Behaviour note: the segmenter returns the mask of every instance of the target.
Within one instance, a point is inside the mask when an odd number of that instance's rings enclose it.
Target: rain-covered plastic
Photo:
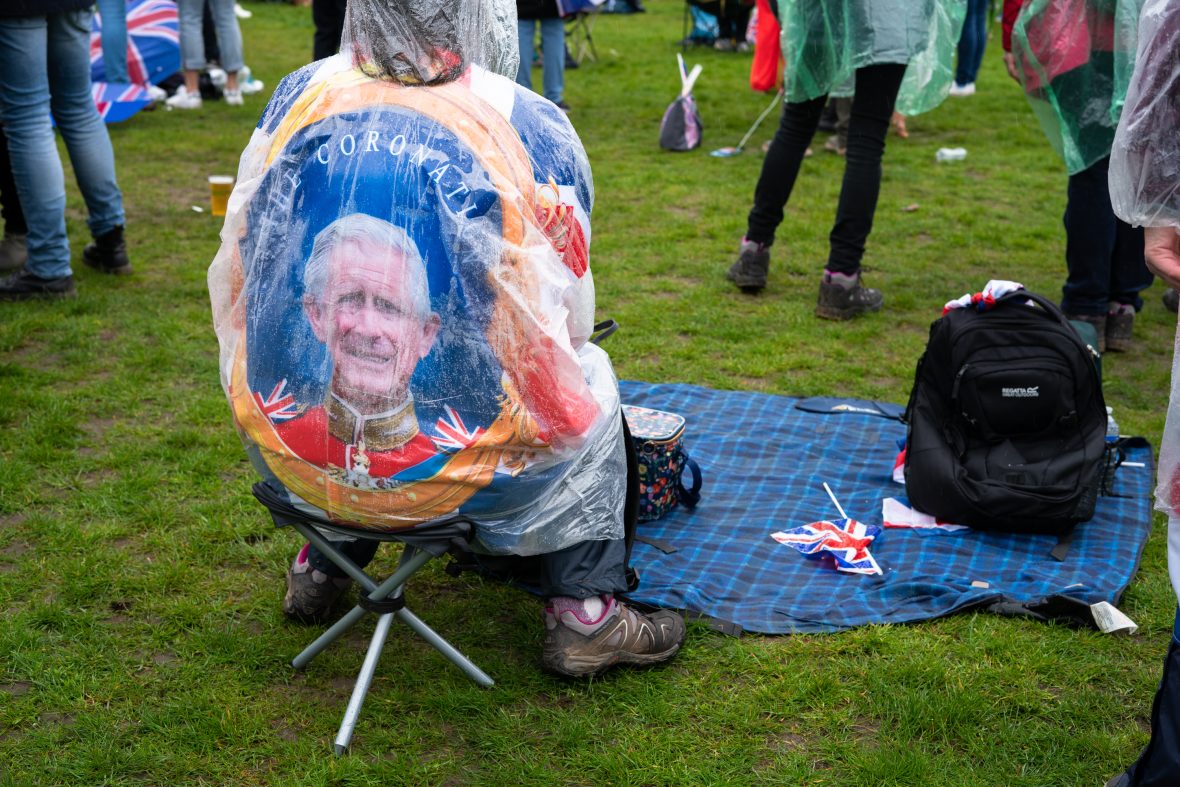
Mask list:
[[[1143,4],[1140,21],[1137,61],[1114,143],[1109,171],[1112,205],[1118,217],[1133,225],[1170,228],[1180,233],[1180,60],[1180,5],[1173,0],[1148,0]],[[1180,334],[1173,362],[1171,399],[1160,447],[1156,508],[1167,513],[1171,519],[1169,539],[1170,559],[1174,584],[1180,594],[1180,494]]]
[[[1109,176],[1112,205],[1117,216],[1134,226],[1171,226],[1180,230],[1180,83],[1180,3],[1166,0],[1148,0],[1143,7],[1140,20],[1139,65],[1129,86],[1112,150]]]
[[[1021,83],[1032,108],[1051,144],[1065,163],[1070,174],[1078,174],[1109,155],[1135,51],[1135,25],[1141,0],[1028,0],[1013,26],[1012,49]]]
[[[909,63],[896,104],[897,111],[910,116],[934,109],[946,98],[952,82],[955,52],[966,11],[966,0],[779,0],[783,22],[782,45],[785,61],[784,78],[787,102],[798,103],[826,95],[847,95],[855,70],[872,64]]]
[[[468,0],[415,3],[350,0],[342,53],[299,70],[282,80],[244,152],[209,281],[223,386],[248,453],[265,479],[284,488],[297,506],[311,506],[345,529],[392,532],[461,514],[476,522],[478,545],[493,553],[539,554],[587,540],[622,538],[626,471],[617,383],[607,354],[590,342],[595,292],[588,258],[593,191],[589,164],[576,133],[558,107],[484,67],[515,73],[513,3]]]

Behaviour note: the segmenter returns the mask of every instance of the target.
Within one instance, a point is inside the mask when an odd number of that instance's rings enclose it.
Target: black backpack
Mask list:
[[[972,307],[953,309],[932,324],[927,348],[919,362],[905,417],[908,429],[905,471],[907,496],[914,507],[947,522],[990,530],[1063,534],[1093,514],[1104,464],[1106,413],[1094,351],[1082,341],[1056,305],[1040,296],[1021,290],[997,299],[993,308],[981,312]]]

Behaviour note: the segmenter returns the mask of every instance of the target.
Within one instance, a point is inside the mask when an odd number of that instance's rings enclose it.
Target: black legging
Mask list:
[[[848,132],[845,169],[834,226],[831,232],[828,270],[851,275],[859,271],[867,238],[871,230],[880,188],[882,159],[891,117],[899,88],[906,69],[906,64],[879,64],[858,69],[855,73],[855,89]],[[783,210],[790,196],[806,151],[816,131],[827,97],[821,96],[806,102],[785,104],[780,125],[770,145],[755,192],[754,205],[749,214],[746,236],[749,240],[770,245],[783,218]]]

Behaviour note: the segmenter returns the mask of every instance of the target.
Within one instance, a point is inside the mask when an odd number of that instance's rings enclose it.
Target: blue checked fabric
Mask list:
[[[1094,519],[1078,526],[1064,563],[1049,556],[1058,538],[965,531],[956,533],[886,529],[870,548],[884,572],[882,576],[844,575],[772,540],[771,532],[839,516],[821,485],[827,481],[850,518],[880,526],[883,497],[904,497],[904,487],[890,480],[898,439],[906,436],[903,424],[859,409],[897,414],[900,406],[852,400],[806,400],[805,407],[819,402],[824,414],[797,410],[798,399],[749,392],[719,391],[687,384],[620,383],[624,403],[681,413],[687,420],[685,445],[705,476],[701,502],[693,511],[678,508],[661,520],[639,524],[638,538],[658,544],[660,549],[638,540],[631,561],[641,574],[641,586],[629,598],[656,606],[688,610],[760,633],[830,632],[873,623],[897,623],[928,619],[1002,600],[1032,606],[1056,594],[1089,603],[1117,602],[1136,571],[1151,525],[1154,470],[1150,445],[1128,449],[1127,459],[1146,466],[1119,468],[1111,497],[1100,498]]]

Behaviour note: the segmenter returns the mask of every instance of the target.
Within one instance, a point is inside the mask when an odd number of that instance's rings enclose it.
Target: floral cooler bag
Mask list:
[[[660,519],[680,504],[690,509],[696,506],[701,496],[702,476],[698,464],[690,458],[684,446],[683,438],[686,424],[684,417],[674,413],[624,404],[622,409],[636,449],[639,478],[639,522]],[[684,475],[687,469],[692,475],[691,487],[684,484]]]

